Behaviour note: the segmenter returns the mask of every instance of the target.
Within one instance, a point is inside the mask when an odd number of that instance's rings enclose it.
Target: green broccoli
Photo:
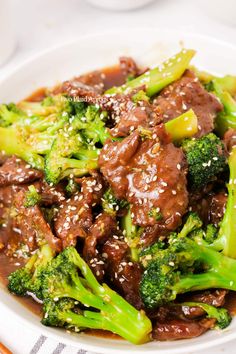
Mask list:
[[[212,92],[219,99],[223,106],[223,111],[218,113],[215,122],[215,131],[222,137],[227,130],[231,128],[236,130],[236,102],[233,97],[236,93],[236,77],[227,75],[227,76],[221,78],[219,77],[212,77],[210,81],[206,85],[207,90]]]
[[[115,217],[118,211],[121,209],[126,207],[128,203],[126,200],[118,200],[114,195],[111,189],[112,188],[108,188],[104,194],[102,198],[102,207],[105,212],[113,217]]]
[[[178,53],[174,56],[167,60],[157,67],[147,72],[132,80],[127,82],[123,85],[119,87],[114,87],[105,92],[107,94],[126,93],[145,85],[146,89],[145,91],[146,95],[150,97],[156,94],[162,90],[166,86],[179,79],[183,74],[188,67],[191,60],[195,54],[195,50],[188,50],[184,49]]]
[[[34,185],[30,185],[28,188],[28,190],[25,195],[26,200],[24,205],[26,206],[24,207],[31,207],[36,205],[41,201],[41,197],[39,193],[37,191]]]
[[[227,201],[226,208],[223,219],[220,224],[219,233],[218,231],[218,236],[213,238],[212,242],[208,242],[210,247],[222,252],[225,256],[227,256],[232,258],[236,258],[235,232],[236,228],[236,146],[234,146],[228,160],[228,163],[230,171],[229,183],[227,184],[228,192],[228,197]]]
[[[192,307],[199,307],[204,310],[207,314],[207,317],[216,319],[216,321],[215,328],[224,329],[230,325],[232,319],[228,311],[224,308],[217,308],[211,305],[205,303],[197,302],[185,302],[180,304],[181,306]]]
[[[140,286],[140,293],[146,307],[151,308],[155,308],[161,305],[175,300],[177,295],[191,291],[215,288],[220,288],[232,290],[236,291],[236,261],[204,245],[201,245],[188,237],[185,231],[185,235],[174,234],[170,237],[168,246],[163,250],[159,250],[153,258],[148,264],[143,274]],[[186,224],[190,222],[187,219]],[[190,227],[190,233],[193,231]]]
[[[52,145],[50,152],[46,155],[45,162],[45,177],[46,181],[50,184],[56,184],[62,179],[70,175],[81,176],[89,173],[89,171],[98,168],[97,162],[98,154],[97,149],[86,149],[82,144],[82,140],[79,134],[74,135],[63,132],[57,136]],[[81,153],[83,155],[83,159],[78,159]],[[75,155],[78,158],[74,158]]]
[[[225,169],[226,165],[226,157],[224,151],[224,146],[220,139],[215,135],[215,134],[211,133],[204,136],[199,139],[187,139],[182,143],[182,147],[186,155],[187,160],[188,164],[188,178],[189,184],[192,189],[199,189],[203,187],[208,183],[213,180],[215,176],[216,176]]]
[[[34,292],[41,299],[41,279],[39,282],[39,275],[48,264],[52,260],[55,255],[54,251],[53,251],[49,245],[45,244],[40,247],[40,248],[37,252],[33,254],[27,262],[24,267],[18,269],[9,275],[8,280],[9,280],[8,287],[9,291],[19,296],[24,296],[28,292]]]
[[[126,215],[122,217],[121,222],[121,227],[123,231],[124,237],[125,235],[125,240],[130,248],[131,252],[131,259],[136,263],[139,259],[139,255],[140,237],[143,231],[143,228],[133,224],[132,221],[131,212],[129,207]]]
[[[38,277],[41,281],[42,292],[45,303],[45,314],[43,324],[61,326],[65,324],[70,325],[78,329],[91,328],[97,328],[109,330],[136,344],[141,344],[149,340],[149,335],[152,328],[151,323],[143,311],[138,311],[114,291],[109,288],[106,284],[100,285],[97,281],[89,267],[77,252],[74,247],[68,247],[55,258],[50,263]],[[71,309],[71,300],[77,301],[81,306],[86,307],[86,311],[81,309],[79,314],[73,313],[73,302]],[[65,299],[61,306],[60,299]],[[80,276],[77,271],[80,271]],[[67,302],[68,297],[70,300]]]

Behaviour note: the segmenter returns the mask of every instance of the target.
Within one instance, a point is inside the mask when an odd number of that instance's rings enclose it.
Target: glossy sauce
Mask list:
[[[23,265],[23,261],[19,266],[20,261],[17,259],[12,259],[8,257],[2,252],[0,250],[0,281],[3,285],[7,287],[9,274],[11,273]],[[125,78],[119,66],[108,67],[101,70],[102,73],[105,74],[104,79],[104,84],[105,90],[113,86],[120,86],[125,82]],[[21,304],[40,317],[42,317],[42,307],[39,303],[35,302],[32,298],[28,296],[29,297],[15,297]],[[33,92],[33,93],[24,99],[30,102],[39,102],[43,100],[46,96],[47,88],[42,87]],[[120,339],[120,337],[110,332],[101,330],[87,330],[84,331],[90,335],[103,337],[107,338]]]
[[[113,86],[121,86],[125,81],[125,77],[118,65],[116,66],[108,67],[101,70],[101,72],[105,74],[104,81],[105,90]],[[4,254],[4,253],[0,251],[0,282],[5,286],[7,286],[8,280],[8,275],[20,267],[18,263],[20,263],[18,259],[11,259]],[[40,317],[42,316],[42,306],[38,303],[34,301],[31,297],[15,297],[21,304]],[[236,315],[236,292],[230,292],[226,297],[226,302],[225,306],[229,311],[232,315]],[[31,102],[38,102],[42,100],[46,96],[47,88],[40,88],[24,99]],[[90,335],[103,337],[107,338],[120,339],[120,337],[107,331],[99,330],[86,330],[85,332]],[[23,262],[20,264],[23,265]]]

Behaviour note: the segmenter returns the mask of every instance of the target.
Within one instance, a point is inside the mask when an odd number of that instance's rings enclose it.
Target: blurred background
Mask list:
[[[236,43],[236,0],[230,0],[106,0],[0,0],[0,77],[13,68],[21,62],[43,50],[54,47],[82,36],[98,32],[113,31],[122,28],[131,29],[137,27],[151,27],[166,28],[177,29],[215,37],[232,43]],[[96,7],[90,3],[100,5]],[[135,8],[142,5],[143,7]]]

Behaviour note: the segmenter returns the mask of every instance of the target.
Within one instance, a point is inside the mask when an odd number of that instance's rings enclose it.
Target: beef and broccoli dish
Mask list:
[[[159,341],[194,338],[211,329],[223,329],[230,325],[232,312],[226,306],[227,299],[236,291],[236,76],[218,77],[199,70],[189,64],[196,51],[184,49],[154,69],[140,68],[132,58],[122,57],[118,66],[85,74],[59,84],[55,87],[42,89],[19,103],[0,104],[0,273],[11,293],[38,303],[43,325],[65,328],[74,332],[101,330],[121,337],[136,345],[155,340]]]

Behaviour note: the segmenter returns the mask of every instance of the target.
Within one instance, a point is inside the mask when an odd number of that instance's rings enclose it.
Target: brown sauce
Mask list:
[[[16,270],[20,266],[15,264],[19,264],[20,263],[18,259],[11,259],[4,254],[5,253],[0,253],[0,282],[5,286],[7,286],[8,282],[8,278],[9,274]],[[42,314],[42,310],[41,305],[33,300],[32,298],[28,297],[16,297],[17,301],[18,301],[23,305],[26,307],[35,314],[40,316]]]
[[[0,282],[7,288],[9,274],[16,270],[19,266],[20,261],[18,259],[14,259],[7,257],[4,253],[0,251]],[[115,65],[117,66],[108,67],[101,70],[101,72],[105,74],[104,81],[105,90],[113,86],[118,86],[122,85],[125,81],[125,77],[121,70],[120,65]],[[42,316],[42,306],[38,303],[34,301],[31,297],[15,297],[17,301],[34,313],[40,317]],[[230,292],[226,297],[226,302],[224,306],[228,309],[231,315],[236,315],[236,292]],[[33,92],[32,94],[24,99],[31,102],[38,102],[42,100],[46,97],[47,88],[42,87]],[[110,332],[101,330],[96,330],[86,330],[85,333],[94,336],[113,339],[121,339],[120,337]],[[56,93],[56,86],[54,92]],[[23,262],[20,264],[23,265]]]
[[[116,66],[107,67],[103,69],[101,69],[101,72],[105,75],[104,78],[104,86],[105,90],[106,90],[114,86],[118,86],[122,85],[125,81],[125,77],[121,70],[120,66],[118,65],[114,65]],[[25,98],[26,101],[33,102],[39,102],[43,100],[46,96],[47,88],[43,87],[36,90],[31,94]],[[57,92],[57,88],[58,86],[57,85],[54,89],[55,94]]]

